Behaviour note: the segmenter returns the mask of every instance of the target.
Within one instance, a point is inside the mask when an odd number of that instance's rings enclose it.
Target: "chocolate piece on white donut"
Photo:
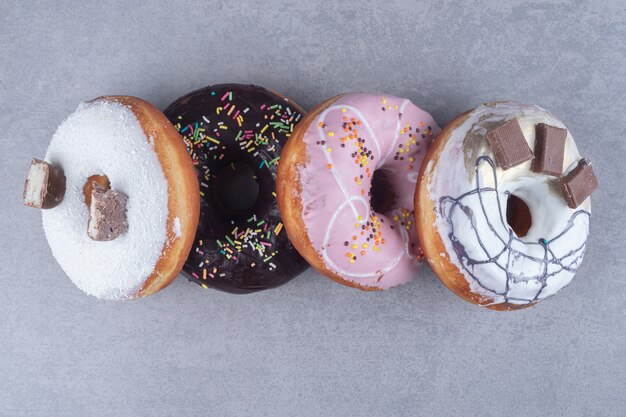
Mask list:
[[[570,208],[574,209],[581,205],[593,192],[598,186],[598,182],[593,170],[591,163],[587,159],[583,158],[578,162],[577,166],[566,175],[559,179],[559,184],[563,192],[565,200]]]
[[[525,139],[517,119],[510,119],[496,128],[488,132],[486,135],[487,140],[491,146],[497,164],[505,170],[516,166],[533,158],[533,154]]]
[[[65,192],[66,182],[66,178],[61,168],[42,160],[34,158],[31,163],[28,175],[25,183],[23,196],[25,205],[36,208],[45,209],[55,208],[63,199]]]
[[[94,181],[91,196],[89,212],[88,234],[91,239],[98,241],[109,241],[115,239],[128,230],[128,223],[126,215],[126,205],[128,198],[125,194],[109,189],[103,187]]]
[[[553,126],[548,125],[544,123],[538,123],[536,126],[535,151],[535,158],[532,164],[533,171],[537,173],[542,173],[555,176],[561,176],[563,169],[563,163],[565,143],[567,138],[567,130]]]

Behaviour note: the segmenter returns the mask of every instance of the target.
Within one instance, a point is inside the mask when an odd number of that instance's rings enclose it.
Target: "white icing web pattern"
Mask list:
[[[562,231],[550,239],[541,238],[538,242],[530,242],[519,238],[507,223],[499,196],[495,164],[489,156],[481,156],[476,161],[476,188],[456,198],[445,196],[439,199],[438,212],[450,227],[448,237],[467,278],[471,280],[485,290],[503,298],[503,302],[515,304],[525,304],[535,302],[553,294],[554,290],[544,291],[549,284],[548,280],[553,277],[564,278],[566,284],[575,273],[583,258],[586,244],[586,235],[582,242],[572,238],[580,226],[580,222],[576,224],[577,219],[588,221],[590,214],[587,210],[574,211]],[[494,180],[494,187],[481,186],[480,168],[484,164],[488,164]],[[489,210],[485,201],[497,201],[498,216],[488,215]],[[457,233],[455,228],[467,227],[471,230],[470,239],[463,237],[463,233]],[[475,212],[477,198],[480,212]],[[504,192],[506,198],[510,192]]]

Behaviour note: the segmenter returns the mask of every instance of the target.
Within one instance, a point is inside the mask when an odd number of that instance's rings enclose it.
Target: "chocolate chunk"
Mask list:
[[[567,137],[567,130],[542,123],[536,124],[535,155],[532,165],[532,171],[539,173],[544,173],[549,175],[558,176],[562,175],[565,142]]]
[[[45,209],[55,208],[63,199],[66,186],[66,178],[62,169],[45,161],[34,158],[31,163],[25,183],[23,197],[25,205],[36,208]]]
[[[103,187],[94,180],[89,211],[88,235],[92,239],[98,241],[109,241],[116,238],[128,230],[128,224],[126,214],[126,210],[127,196],[122,193]]]
[[[520,164],[533,158],[533,153],[527,143],[517,119],[511,119],[492,130],[487,133],[486,137],[491,147],[495,157],[496,163],[505,170]]]
[[[574,209],[584,202],[598,186],[598,182],[593,170],[591,162],[584,158],[578,161],[578,165],[566,175],[559,179],[559,184],[563,192],[564,197],[569,207]]]

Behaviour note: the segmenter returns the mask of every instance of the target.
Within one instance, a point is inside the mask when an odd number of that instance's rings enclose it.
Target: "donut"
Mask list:
[[[331,98],[311,111],[296,128],[283,151],[278,177],[278,200],[285,227],[293,244],[309,263],[322,274],[336,282],[363,290],[383,290],[409,281],[416,276],[421,260],[418,242],[413,223],[413,196],[420,166],[431,141],[439,132],[439,128],[431,116],[406,99],[380,94],[348,93]]]
[[[83,103],[59,126],[51,141],[44,160],[34,160],[26,182],[25,202],[29,205],[42,208],[43,228],[53,254],[61,267],[78,288],[86,293],[101,299],[122,300],[148,296],[169,285],[178,274],[191,247],[198,220],[199,204],[198,185],[192,163],[175,129],[158,109],[141,99],[125,96],[107,96]],[[44,204],[50,193],[46,190],[53,190],[54,204]],[[61,176],[63,192],[58,192]]]
[[[495,310],[513,310],[530,306],[554,294],[570,282],[583,259],[589,228],[591,207],[589,196],[597,184],[591,165],[580,155],[573,138],[559,119],[541,107],[513,102],[495,102],[485,104],[458,116],[444,128],[426,155],[415,196],[416,226],[425,256],[442,283],[466,301]]]
[[[307,264],[299,255],[284,232],[276,201],[276,172],[282,148],[304,113],[299,106],[281,95],[254,85],[223,84],[206,87],[183,96],[166,108],[165,113],[181,135],[195,167],[200,185],[201,204],[199,225],[191,252],[183,268],[184,274],[192,281],[206,288],[212,288],[235,294],[243,294],[277,287],[284,284],[306,269]]]

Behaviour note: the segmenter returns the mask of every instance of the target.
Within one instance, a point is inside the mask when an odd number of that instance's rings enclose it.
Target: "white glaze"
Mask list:
[[[51,142],[46,157],[48,162],[62,167],[68,182],[63,201],[55,208],[42,211],[44,229],[53,254],[65,272],[76,285],[86,293],[102,299],[125,299],[132,298],[151,274],[160,257],[167,239],[166,224],[168,212],[168,186],[161,164],[138,119],[130,109],[116,102],[101,99],[96,101],[84,103],[60,125]],[[111,188],[128,195],[127,214],[129,228],[126,233],[114,240],[105,242],[91,240],[87,235],[88,209],[83,197],[83,187],[88,177],[95,174],[109,177]]]
[[[573,211],[558,192],[557,177],[531,172],[531,160],[505,171],[497,167],[494,172],[486,159],[482,159],[477,170],[475,163],[482,157],[493,159],[493,154],[485,138],[486,131],[511,118],[517,118],[529,146],[534,149],[536,124],[541,123],[564,128],[562,122],[540,107],[507,102],[480,106],[469,114],[466,120],[452,132],[439,157],[437,165],[429,161],[425,174],[429,179],[428,192],[436,207],[435,227],[444,243],[448,257],[462,272],[473,292],[482,296],[484,304],[499,304],[505,302],[520,304],[541,300],[555,293],[570,282],[582,259],[589,228],[590,198]],[[532,218],[532,225],[526,236],[518,240],[506,222],[506,205],[508,192],[518,196],[528,205]],[[564,172],[571,170],[581,158],[569,130],[565,147]],[[445,196],[457,198],[480,187],[494,188],[497,179],[497,192],[487,190],[464,197],[459,206]],[[457,240],[457,249],[462,247],[466,254],[460,257],[450,234]],[[538,242],[542,237],[548,241],[547,248]],[[559,236],[567,227],[571,218],[572,224],[564,235]],[[471,210],[471,216],[462,211],[462,207]],[[468,258],[479,263],[470,265]],[[472,228],[471,217],[476,227]],[[560,257],[561,265],[556,263]]]

